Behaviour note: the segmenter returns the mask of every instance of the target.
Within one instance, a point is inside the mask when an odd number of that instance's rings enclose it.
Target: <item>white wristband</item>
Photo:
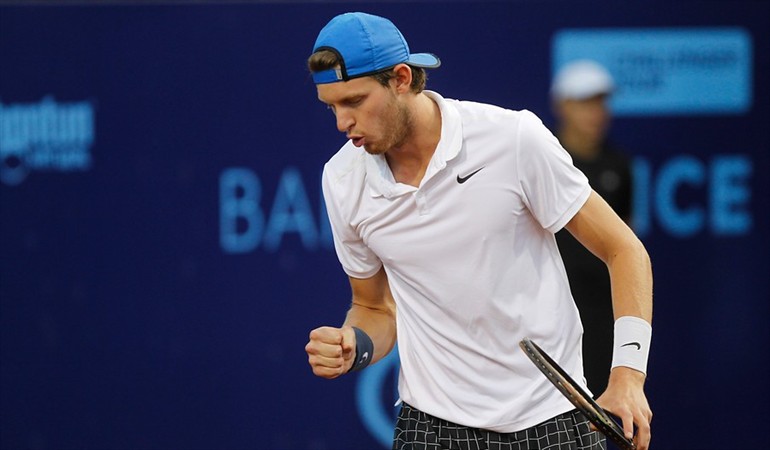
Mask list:
[[[623,316],[616,320],[614,326],[614,345],[612,362],[611,367],[614,368],[620,366],[629,367],[646,374],[651,339],[652,329],[651,325],[646,321],[640,318],[631,316]]]

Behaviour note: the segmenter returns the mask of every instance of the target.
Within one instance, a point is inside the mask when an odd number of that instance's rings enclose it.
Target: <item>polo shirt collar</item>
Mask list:
[[[458,155],[462,147],[462,125],[460,113],[455,106],[445,100],[442,96],[435,92],[427,90],[423,92],[430,98],[436,102],[439,107],[442,119],[441,134],[439,142],[419,186],[421,186],[441,170],[445,168],[448,162]],[[365,153],[367,182],[372,197],[383,196],[390,199],[420,189],[409,185],[396,182],[384,155],[373,155]]]

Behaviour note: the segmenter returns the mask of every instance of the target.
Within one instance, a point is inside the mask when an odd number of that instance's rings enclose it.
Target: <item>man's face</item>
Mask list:
[[[560,111],[561,121],[567,126],[578,131],[583,135],[595,139],[602,139],[606,133],[609,126],[610,116],[606,103],[607,95],[598,95],[596,96],[582,100],[562,100],[560,103]]]
[[[411,117],[407,108],[400,102],[392,84],[386,87],[370,77],[361,77],[349,81],[317,85],[318,98],[335,113],[338,131],[345,133],[357,148],[362,146],[369,154],[383,154],[391,149],[401,147],[411,132]]]

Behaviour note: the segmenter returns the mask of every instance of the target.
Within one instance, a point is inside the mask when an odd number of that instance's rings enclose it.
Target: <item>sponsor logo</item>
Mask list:
[[[91,102],[58,102],[50,95],[35,103],[17,103],[5,104],[0,101],[0,182],[11,186],[21,184],[32,171],[47,172],[64,172],[87,171],[92,167],[91,150],[95,135],[95,111]]]
[[[743,114],[750,109],[752,101],[752,67],[753,53],[751,35],[746,29],[735,27],[714,28],[588,29],[564,29],[555,34],[552,43],[552,68],[555,73],[562,65],[577,59],[592,59],[605,66],[614,78],[617,88],[609,103],[615,116]]]
[[[633,162],[634,197],[633,216],[633,226],[638,235],[643,237],[658,232],[677,238],[686,238],[705,233],[720,237],[735,237],[749,235],[755,227],[754,194],[752,188],[755,170],[753,158],[747,154],[720,154],[705,158],[692,155],[680,154],[655,163],[645,158],[635,158]]]
[[[485,167],[482,167],[478,169],[463,177],[461,177],[458,173],[457,177],[457,181],[460,185],[464,183],[474,175],[484,168]]]
[[[225,169],[220,175],[219,185],[220,227],[220,244],[223,251],[229,254],[240,254],[252,252],[260,249],[270,252],[277,252],[287,241],[298,242],[306,251],[331,250],[333,246],[331,230],[323,199],[319,198],[317,206],[313,205],[308,195],[308,190],[299,169],[290,165],[282,171],[273,199],[263,199],[263,181],[253,169],[242,167],[233,167]]]
[[[621,349],[623,347],[635,346],[636,348],[636,350],[641,350],[641,346],[639,342],[631,342],[621,345]]]
[[[721,237],[738,237],[750,234],[755,228],[755,195],[752,188],[756,164],[751,155],[734,152],[705,157],[683,154],[673,155],[661,161],[638,157],[633,160],[633,228],[641,238],[660,233],[679,239],[705,234]],[[287,246],[298,246],[307,252],[333,251],[333,237],[320,187],[320,176],[303,176],[298,167],[286,165],[274,185],[265,183],[255,169],[244,167],[232,167],[222,170],[219,179],[219,238],[221,249],[225,254],[244,254],[261,251],[274,254]],[[458,183],[462,183],[479,171],[457,177]]]

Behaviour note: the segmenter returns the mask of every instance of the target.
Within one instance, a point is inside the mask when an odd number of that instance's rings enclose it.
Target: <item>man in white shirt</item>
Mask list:
[[[441,98],[439,94],[425,90],[425,68],[439,67],[438,57],[424,53],[412,54],[400,31],[387,19],[359,12],[336,16],[321,30],[308,63],[321,100],[335,113],[338,129],[350,139],[324,167],[323,188],[338,257],[352,287],[352,305],[342,327],[323,326],[312,331],[306,349],[314,374],[330,379],[363,368],[387,355],[398,339],[401,368],[398,390],[403,403],[394,438],[394,449],[486,447],[493,443],[503,448],[541,448],[559,442],[558,448],[604,448],[604,441],[517,348],[523,337],[533,338],[577,380],[583,380],[581,348],[582,328],[553,234],[564,227],[608,265],[613,281],[616,341],[632,339],[640,348],[617,345],[609,386],[598,402],[621,418],[627,436],[633,436],[640,450],[649,447],[651,414],[643,389],[651,330],[652,280],[649,258],[638,238],[590,187],[559,143],[533,113]]]

